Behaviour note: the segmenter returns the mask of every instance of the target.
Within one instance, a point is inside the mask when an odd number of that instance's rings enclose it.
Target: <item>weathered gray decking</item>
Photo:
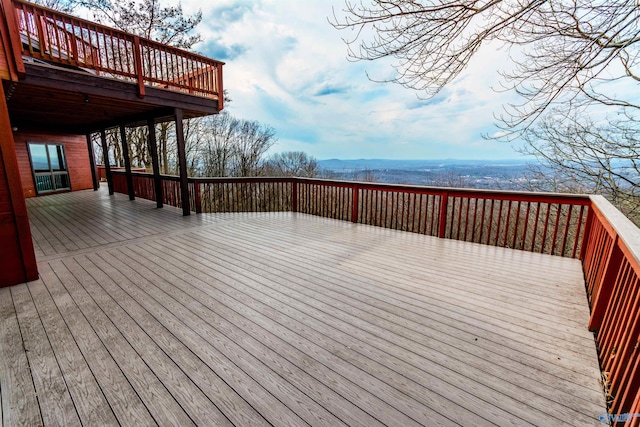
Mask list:
[[[0,381],[4,425],[190,425],[400,425],[599,425],[598,416],[605,410],[593,338],[586,328],[588,312],[579,261],[440,239],[292,213],[197,215],[185,218],[174,208],[155,209],[155,204],[142,200],[131,202],[121,195],[109,197],[105,191],[70,193],[27,201],[39,260],[41,280],[0,290]]]

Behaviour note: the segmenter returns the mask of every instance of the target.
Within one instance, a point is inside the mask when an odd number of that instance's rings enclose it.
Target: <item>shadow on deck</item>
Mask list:
[[[109,196],[103,191],[71,193],[27,200],[41,276],[39,281],[0,290],[2,410],[6,425],[44,424],[135,425],[393,425],[598,425],[605,406],[593,336],[586,328],[589,317],[581,266],[578,260],[431,237],[295,213],[203,214],[183,218],[175,208],[155,209],[155,203],[142,200],[131,202],[121,195]]]

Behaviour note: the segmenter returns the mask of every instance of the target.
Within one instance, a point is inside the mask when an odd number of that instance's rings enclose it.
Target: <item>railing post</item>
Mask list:
[[[216,78],[216,83],[218,95],[218,111],[222,111],[224,107],[224,98],[223,75],[223,71],[222,73],[223,64],[218,62],[216,69],[217,73]]]
[[[298,182],[297,178],[293,178],[292,183],[292,212],[298,212]]]
[[[26,76],[26,71],[22,55],[22,42],[18,23],[19,19],[16,13],[16,10],[11,0],[1,0],[6,18],[9,40],[12,52],[7,52],[7,60],[10,70],[11,80],[16,81],[19,79],[24,79]],[[11,53],[14,55],[9,55]]]
[[[148,147],[152,161],[153,176],[156,204],[158,208],[163,208],[163,195],[162,180],[160,175],[158,155],[155,127],[155,123],[154,119],[150,119],[147,121],[148,131]]]
[[[129,200],[135,200],[135,194],[133,182],[133,178],[131,172],[131,166],[128,143],[126,135],[126,129],[124,124],[121,124],[119,128],[120,130],[120,134],[122,149],[123,158],[124,158],[126,178],[127,189]]]
[[[605,268],[600,280],[599,284],[595,286],[597,293],[592,296],[592,300],[591,314],[588,325],[588,330],[593,331],[598,330],[602,323],[603,318],[610,301],[622,263],[624,256],[618,244],[618,236],[616,235],[612,243],[611,248],[605,262]]]
[[[353,193],[352,218],[352,222],[357,223],[358,221],[358,216],[359,194],[359,188],[357,184],[353,186]]]
[[[438,237],[443,238],[445,237],[446,229],[447,216],[448,204],[448,198],[449,194],[446,190],[441,196],[440,210],[439,215],[439,230]]]
[[[134,54],[134,58],[135,70],[137,78],[138,92],[138,96],[141,100],[145,97],[144,78],[144,72],[142,62],[142,54],[141,50],[140,39],[138,35],[133,37],[134,48],[133,52]]]

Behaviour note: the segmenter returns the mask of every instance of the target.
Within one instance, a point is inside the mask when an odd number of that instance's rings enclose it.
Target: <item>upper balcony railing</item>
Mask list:
[[[222,62],[153,41],[19,0],[11,0],[15,14],[14,37],[19,39],[22,55],[51,63],[74,67],[100,76],[120,79],[137,83],[139,97],[145,97],[145,85],[216,99],[218,103],[218,110],[223,108]]]
[[[630,415],[640,413],[640,230],[601,196],[494,191],[426,187],[297,178],[189,178],[189,201],[181,201],[180,178],[162,175],[162,202],[179,208],[186,202],[194,212],[259,212],[292,211],[475,243],[581,259],[591,313],[588,327],[594,332],[612,419],[616,425],[623,425],[628,418],[627,425],[640,426],[640,417]],[[134,195],[155,201],[154,175],[133,173]],[[127,194],[128,190],[124,172],[113,172],[114,191]]]

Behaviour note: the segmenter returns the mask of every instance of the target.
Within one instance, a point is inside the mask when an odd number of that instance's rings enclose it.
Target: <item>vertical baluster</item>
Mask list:
[[[556,218],[554,226],[554,230],[553,234],[552,245],[551,249],[550,254],[553,255],[555,251],[557,236],[559,227],[559,223],[562,211],[563,205],[559,204],[556,211]]]
[[[499,200],[498,213],[498,218],[496,226],[496,236],[494,244],[494,246],[498,246],[499,238],[501,231],[501,222],[503,207],[503,200]]]
[[[517,205],[515,219],[513,238],[510,247],[515,249],[516,239],[517,241],[518,228],[520,220],[521,203],[522,202],[518,201],[516,203]]]
[[[563,256],[565,252],[569,229],[571,223],[572,213],[574,206],[572,205],[567,205],[568,207],[568,211],[566,221],[566,223],[563,235],[562,244],[560,255]]]
[[[578,219],[576,228],[575,239],[572,252],[572,258],[576,258],[578,244],[583,228],[582,223],[585,206],[580,206],[579,218]]]
[[[549,217],[550,217],[551,205],[550,203],[546,203],[547,210],[546,211],[544,226],[542,238],[541,245],[540,253],[543,253],[546,246],[546,238],[548,229]]]
[[[507,243],[509,232],[511,216],[512,208],[512,202],[510,199],[508,202],[507,208],[507,212],[505,224],[505,228],[504,233],[505,231],[502,248],[503,247],[507,247]]]

